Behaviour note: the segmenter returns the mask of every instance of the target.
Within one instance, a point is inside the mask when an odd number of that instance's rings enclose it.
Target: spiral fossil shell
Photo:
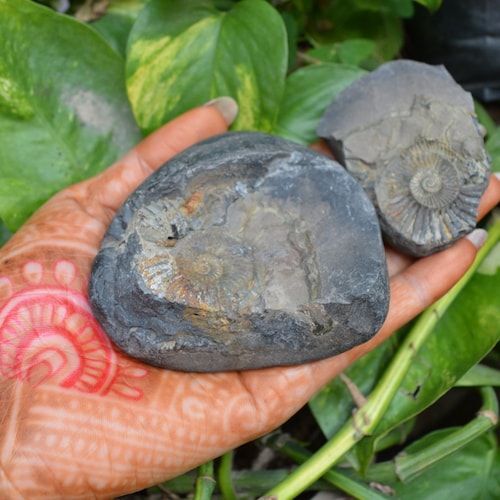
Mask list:
[[[93,266],[89,286],[89,297],[94,313],[117,346],[132,356],[157,366],[188,371],[217,371],[302,363],[339,353],[369,339],[381,326],[387,313],[389,296],[387,272],[379,225],[372,205],[361,188],[341,166],[326,157],[288,141],[264,134],[242,132],[224,134],[195,145],[172,159],[149,178],[126,201],[109,227]]]
[[[339,94],[325,113],[318,127],[318,135],[328,141],[335,155],[363,187],[376,207],[384,237],[395,248],[415,256],[423,256],[445,248],[475,228],[478,204],[489,180],[490,161],[485,149],[482,134],[476,119],[471,96],[455,83],[445,69],[411,61],[400,60],[387,63],[359,80]]]
[[[168,298],[176,303],[191,307],[228,309],[236,305],[240,307],[250,298],[255,287],[255,272],[252,249],[245,246],[244,242],[226,234],[217,227],[208,231],[204,231],[189,233],[167,252],[158,253],[158,248],[148,249],[145,243],[143,253],[136,255],[136,267],[147,288],[156,294]],[[155,254],[148,258],[145,254]]]

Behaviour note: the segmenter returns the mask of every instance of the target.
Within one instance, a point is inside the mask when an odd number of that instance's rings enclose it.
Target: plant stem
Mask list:
[[[306,462],[300,466],[280,484],[270,490],[263,498],[268,497],[279,500],[287,500],[292,499],[323,475],[347,452],[359,441],[365,436],[371,435],[381,420],[394,397],[416,354],[432,332],[435,326],[449,306],[469,281],[481,263],[500,238],[500,220],[489,229],[489,237],[479,252],[476,259],[470,268],[456,285],[443,297],[423,312],[403,342],[389,366],[368,398],[366,402],[342,428],[321,448]]]
[[[396,456],[395,465],[396,473],[399,479],[404,482],[410,481],[420,474],[427,468],[431,466],[455,452],[480,436],[496,425],[498,421],[498,402],[493,388],[489,387],[481,388],[483,400],[483,406],[475,419],[452,433],[448,436],[418,452]]]
[[[216,484],[214,477],[214,466],[213,461],[209,461],[198,468],[194,496],[194,500],[209,500],[212,498],[212,494]]]
[[[355,498],[362,498],[365,500],[381,500],[387,498],[378,493],[367,484],[353,478],[345,472],[339,469],[331,469],[325,473],[322,479],[325,481],[347,493]],[[303,463],[311,457],[311,453],[306,449],[293,440],[289,439],[283,443],[277,445],[278,450],[283,454],[299,463]]]
[[[237,500],[236,492],[235,492],[231,476],[232,470],[233,452],[229,451],[222,456],[220,460],[219,468],[218,473],[218,479],[219,487],[223,496],[224,500]]]
[[[266,470],[232,470],[232,482],[239,499],[252,499],[254,500],[267,490],[286,478],[295,467]],[[152,493],[157,492],[156,488],[162,489],[161,491],[179,495],[183,498],[192,498],[193,486],[196,480],[196,473],[190,472],[167,481],[155,487],[149,488]],[[314,489],[328,490],[329,486],[325,481],[320,481],[314,485]]]

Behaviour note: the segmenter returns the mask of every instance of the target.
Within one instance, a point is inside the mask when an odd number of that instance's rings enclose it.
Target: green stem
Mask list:
[[[239,499],[250,499],[254,500],[278,483],[284,480],[290,473],[293,468],[279,468],[281,469],[263,470],[232,470],[232,482]],[[152,493],[156,493],[159,491],[166,492],[187,498],[192,498],[193,490],[193,485],[196,480],[196,473],[189,472],[181,476],[176,477],[148,490]],[[314,484],[314,490],[327,490],[329,486],[324,480]]]
[[[410,481],[423,472],[424,470],[450,455],[471,442],[495,426],[498,421],[498,402],[493,388],[489,387],[481,388],[483,400],[483,406],[475,419],[454,432],[448,436],[418,452],[409,454],[400,455],[396,457],[395,462],[396,473],[399,479],[404,482]]]
[[[481,263],[500,238],[500,220],[489,229],[489,237],[479,252],[475,261],[459,282],[443,297],[421,314],[394,357],[391,363],[364,404],[350,420],[321,448],[306,462],[300,466],[284,481],[266,493],[268,497],[280,500],[292,499],[323,475],[347,452],[359,441],[365,436],[371,435],[380,422],[393,399],[416,354],[433,330],[436,324],[449,306],[469,281]]]
[[[338,469],[330,469],[323,475],[322,480],[326,481],[337,488],[338,488],[355,498],[363,498],[363,500],[381,500],[387,498],[375,491],[368,485],[351,477],[350,475],[343,471]],[[308,450],[289,438],[286,442],[280,443],[277,447],[280,452],[298,463],[303,463],[309,459],[312,455]]]
[[[226,453],[221,457],[219,466],[218,475],[218,479],[219,487],[223,496],[224,500],[237,500],[237,496],[233,484],[231,474],[232,474],[232,470],[233,452],[231,451]]]
[[[214,477],[214,466],[213,461],[209,461],[199,467],[197,473],[197,477],[195,485],[194,500],[210,500],[216,484]]]

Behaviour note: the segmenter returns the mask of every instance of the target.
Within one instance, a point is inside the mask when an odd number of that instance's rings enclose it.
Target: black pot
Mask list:
[[[415,15],[407,24],[407,42],[405,52],[406,57],[433,64],[443,64],[456,80],[479,100],[486,102],[500,100],[500,0],[443,0],[442,6],[434,15],[424,8],[417,5]]]

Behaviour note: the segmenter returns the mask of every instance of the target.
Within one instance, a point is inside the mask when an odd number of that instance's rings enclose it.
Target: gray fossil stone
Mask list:
[[[248,132],[235,132],[220,135],[195,145],[173,158],[144,182],[126,201],[110,225],[94,263],[89,284],[89,297],[94,313],[116,345],[131,356],[160,367],[188,371],[225,371],[302,363],[338,354],[370,339],[381,327],[388,309],[389,293],[385,256],[375,211],[362,189],[339,164],[320,154],[291,142],[270,135]]]
[[[387,242],[397,249],[414,256],[423,256],[443,249],[470,232],[475,227],[479,201],[488,183],[490,170],[490,159],[485,149],[482,134],[475,115],[472,97],[459,86],[442,66],[432,66],[414,61],[400,60],[387,63],[361,78],[340,93],[326,111],[318,126],[318,136],[326,139],[337,158],[364,188],[377,210],[382,231]]]

